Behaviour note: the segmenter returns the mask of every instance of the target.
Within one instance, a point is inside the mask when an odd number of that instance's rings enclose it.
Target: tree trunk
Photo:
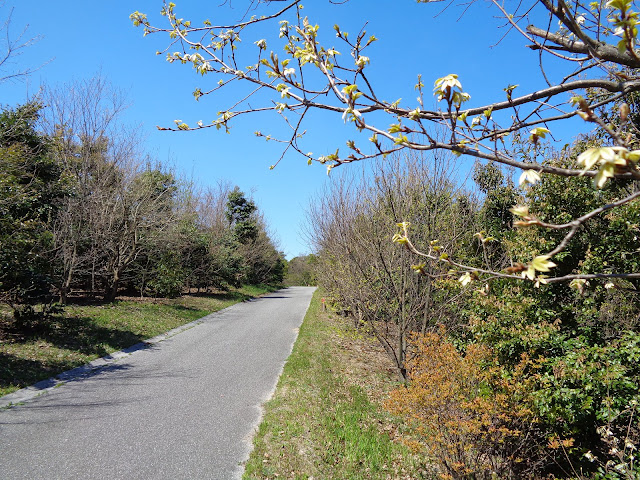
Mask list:
[[[113,273],[113,277],[107,290],[104,297],[105,301],[109,302],[113,302],[117,296],[120,278],[120,272],[117,268]]]
[[[71,261],[69,266],[68,271],[60,290],[60,303],[64,305],[67,303],[68,295],[73,276],[74,266],[76,261],[77,255],[77,248],[74,244],[74,247]]]

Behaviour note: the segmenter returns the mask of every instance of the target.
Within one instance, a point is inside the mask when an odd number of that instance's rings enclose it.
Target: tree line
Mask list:
[[[340,176],[310,208],[311,237],[317,249],[316,274],[320,285],[327,289],[335,308],[380,340],[406,384],[392,393],[386,407],[405,418],[430,459],[447,478],[637,478],[640,386],[640,284],[636,278],[609,278],[582,280],[580,276],[615,269],[640,270],[640,204],[631,203],[582,228],[581,236],[555,258],[559,275],[580,275],[572,284],[549,284],[498,278],[485,281],[460,279],[447,260],[454,256],[472,266],[488,265],[497,270],[514,269],[561,238],[562,232],[515,228],[514,207],[526,201],[547,222],[560,222],[580,215],[600,202],[612,202],[640,188],[636,180],[613,181],[606,189],[594,190],[589,179],[577,177],[564,189],[558,177],[545,177],[535,185],[521,188],[512,181],[513,173],[492,162],[476,165],[466,181],[460,175],[460,160],[454,156],[431,156],[415,153],[393,156],[366,169]],[[598,145],[603,139],[597,132],[560,151],[549,150],[550,164],[559,167],[573,161],[584,145]],[[391,242],[397,224],[410,223],[413,244],[442,260],[417,264],[412,247]]]
[[[284,284],[287,286],[313,286],[317,285],[316,270],[315,271],[316,260],[316,256],[312,254],[292,258],[287,263],[286,271],[284,279]]]
[[[45,310],[55,303],[65,304],[71,296],[97,296],[111,302],[120,294],[144,296],[176,296],[188,291],[227,288],[244,284],[276,284],[282,281],[286,261],[268,234],[268,228],[255,202],[236,187],[224,184],[205,189],[177,177],[175,173],[139,150],[137,133],[119,123],[119,115],[126,107],[125,97],[100,76],[88,80],[44,91],[40,97],[17,107],[5,107],[0,114],[0,294],[0,300],[12,308],[17,318],[37,315],[35,305],[43,305]]]

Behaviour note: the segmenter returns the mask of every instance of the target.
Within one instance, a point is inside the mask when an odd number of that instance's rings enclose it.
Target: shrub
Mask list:
[[[386,405],[390,412],[404,416],[419,438],[422,445],[440,470],[442,479],[512,478],[527,468],[526,453],[523,449],[534,430],[535,422],[530,410],[518,404],[519,381],[503,378],[494,354],[488,346],[480,344],[469,345],[464,354],[459,352],[442,330],[438,333],[416,334],[411,338],[412,358],[407,362],[408,384],[393,391]]]
[[[161,256],[155,265],[150,278],[147,284],[148,291],[152,296],[174,298],[181,295],[185,285],[186,275],[180,261],[178,255],[167,252]]]

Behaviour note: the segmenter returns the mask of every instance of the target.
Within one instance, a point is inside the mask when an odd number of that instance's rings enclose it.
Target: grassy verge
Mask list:
[[[257,286],[248,286],[226,293],[183,297],[175,299],[130,299],[102,305],[70,305],[66,307],[64,313],[38,325],[28,331],[12,331],[10,323],[0,324],[0,396],[4,395],[95,359],[130,346],[234,304],[270,291],[269,287]]]
[[[424,477],[419,462],[402,443],[393,440],[398,436],[398,428],[381,406],[388,391],[396,385],[396,377],[389,361],[376,342],[354,330],[345,320],[322,311],[320,300],[322,292],[316,291],[293,351],[286,365],[273,398],[266,404],[264,417],[254,441],[254,448],[247,463],[244,480],[265,479],[415,479]]]

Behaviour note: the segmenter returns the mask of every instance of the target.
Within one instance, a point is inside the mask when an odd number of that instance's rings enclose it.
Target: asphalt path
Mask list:
[[[208,316],[195,326],[148,348],[139,350],[87,376],[74,379],[18,406],[0,411],[0,479],[240,479],[243,470],[242,463],[248,458],[252,436],[260,420],[261,406],[271,395],[294,342],[314,289],[310,287],[291,287],[261,298],[239,304]]]

